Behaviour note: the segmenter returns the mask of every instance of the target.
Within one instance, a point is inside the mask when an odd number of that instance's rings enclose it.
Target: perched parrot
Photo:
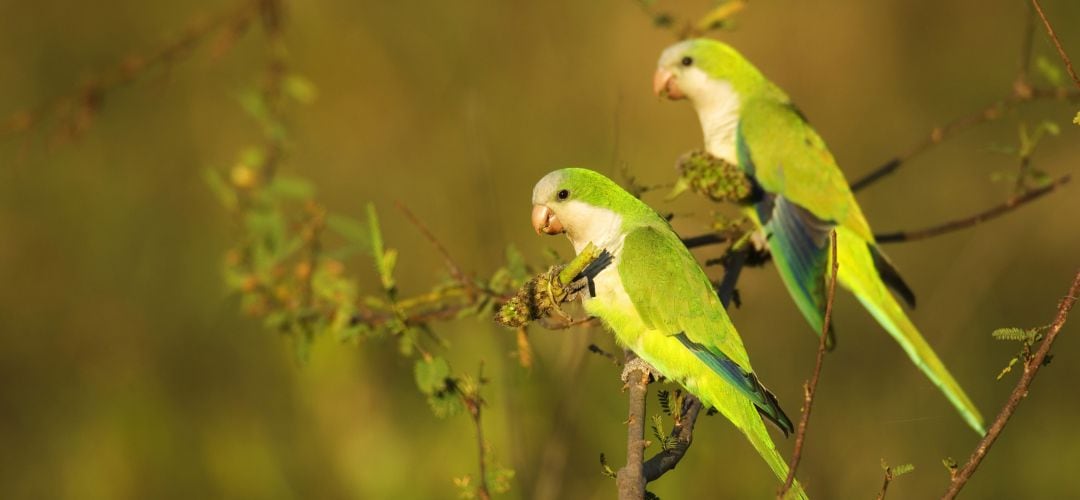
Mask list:
[[[788,468],[767,432],[762,417],[772,422],[786,434],[794,430],[791,422],[778,405],[776,398],[758,381],[739,336],[705,273],[663,217],[605,176],[587,169],[567,168],[549,173],[534,186],[532,221],[535,231],[551,235],[565,233],[579,254],[590,242],[612,254],[612,262],[593,277],[593,285],[583,304],[588,313],[598,318],[615,334],[617,340],[669,380],[675,381],[730,420],[748,439],[779,479],[786,478]],[[797,498],[806,498],[798,484],[793,489]]]
[[[654,79],[654,92],[674,100],[690,99],[700,119],[707,152],[738,167],[756,186],[744,210],[764,234],[780,277],[800,310],[816,332],[821,333],[826,297],[825,285],[830,252],[828,235],[833,228],[837,231],[839,271],[838,282],[852,293],[951,402],[968,424],[981,435],[985,433],[983,417],[890,293],[889,287],[914,307],[914,295],[876,243],[874,236],[840,169],[824,143],[786,94],[732,47],[714,40],[698,39],[676,43],[662,53]]]

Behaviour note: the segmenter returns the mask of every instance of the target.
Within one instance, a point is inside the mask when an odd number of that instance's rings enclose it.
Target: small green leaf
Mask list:
[[[297,74],[293,74],[285,78],[284,83],[285,92],[291,97],[302,104],[308,104],[314,101],[317,96],[317,90],[314,84],[306,78]]]
[[[1060,67],[1045,56],[1039,55],[1035,57],[1035,68],[1044,79],[1051,85],[1055,87],[1060,87],[1065,83],[1063,71]]]
[[[1079,110],[1073,120],[1073,123],[1077,125],[1080,125],[1080,112]]]
[[[220,172],[215,169],[208,168],[204,170],[204,178],[211,190],[225,208],[231,210],[235,208],[238,203],[237,194],[224,179]]]
[[[445,389],[446,385],[446,381],[450,372],[448,363],[444,358],[436,357],[429,360],[422,359],[417,361],[414,366],[414,374],[417,385],[420,391],[429,395]]]
[[[507,246],[506,252],[507,264],[506,268],[516,285],[520,285],[530,278],[528,267],[523,256],[513,244]]]
[[[389,249],[384,252],[382,259],[380,259],[380,266],[379,270],[380,274],[380,278],[384,289],[391,290],[395,288],[396,282],[393,275],[396,264],[398,254],[395,249]]]
[[[435,416],[439,418],[448,418],[462,413],[466,408],[460,396],[453,392],[443,391],[434,394],[428,397],[428,403]]]
[[[279,175],[274,178],[269,187],[272,194],[288,199],[303,200],[309,199],[314,195],[315,189],[313,184],[308,180],[298,177]]]
[[[1028,174],[1028,177],[1035,188],[1044,188],[1052,184],[1054,179],[1044,171],[1036,169],[1031,169]]]
[[[602,469],[601,468],[601,473],[606,476],[612,478],[617,478],[617,473],[608,463],[605,454],[601,453],[599,458]]]
[[[336,214],[329,214],[326,220],[327,226],[332,230],[353,244],[362,246],[367,251],[371,248],[370,235],[368,230],[361,222],[349,217]]]

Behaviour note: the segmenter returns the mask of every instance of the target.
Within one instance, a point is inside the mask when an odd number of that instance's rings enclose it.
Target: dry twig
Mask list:
[[[971,227],[981,223],[994,219],[1019,208],[1056,190],[1071,180],[1071,175],[1066,174],[1047,185],[1039,188],[1029,190],[1019,195],[1011,197],[1005,201],[986,210],[969,217],[950,221],[923,229],[880,234],[874,235],[877,243],[892,243],[913,241],[938,236]]]
[[[950,500],[956,497],[975,471],[1003,430],[1021,402],[1026,398],[1032,381],[1045,362],[1051,347],[1065,323],[1069,312],[1080,295],[1080,270],[1078,270],[1067,293],[1059,303],[1057,313],[1038,349],[1024,365],[1023,374],[1000,412],[963,467],[954,474],[948,490],[942,498],[946,500]]]
[[[804,386],[804,401],[801,418],[797,428],[795,444],[787,478],[778,492],[777,498],[783,498],[792,486],[801,457],[805,441],[805,436],[823,362],[831,319],[839,264],[837,258],[837,236],[834,229],[830,234],[832,264],[823,324],[816,356],[815,366],[810,379]]]
[[[1043,23],[1045,28],[1066,68],[1068,73],[1074,82],[1077,88],[1080,89],[1080,79],[1074,69],[1071,61],[1065,51],[1060,41],[1054,31],[1049,21],[1046,17],[1038,0],[1031,0],[1032,4]]]

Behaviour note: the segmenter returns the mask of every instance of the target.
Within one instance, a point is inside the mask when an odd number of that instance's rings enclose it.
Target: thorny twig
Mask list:
[[[794,448],[787,477],[783,485],[778,492],[777,498],[783,498],[792,486],[801,457],[807,428],[824,358],[830,326],[839,263],[837,259],[837,235],[835,229],[830,234],[831,256],[832,264],[822,329],[820,336],[814,369],[811,378],[804,386],[804,403],[802,409],[802,414],[797,428]]]
[[[955,473],[943,500],[950,500],[956,497],[975,471],[1003,430],[1021,402],[1026,398],[1031,384],[1039,370],[1044,364],[1051,347],[1065,323],[1069,312],[1080,295],[1080,270],[1078,270],[1067,293],[1059,302],[1057,313],[1038,349],[1024,365],[1023,374],[1000,412],[963,467]]]

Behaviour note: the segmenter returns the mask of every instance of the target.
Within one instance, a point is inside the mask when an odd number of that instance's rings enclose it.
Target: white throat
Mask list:
[[[694,104],[702,127],[706,149],[710,154],[733,164],[737,164],[736,149],[735,141],[741,103],[738,95],[728,81],[707,80],[694,100]]]
[[[565,204],[557,215],[567,229],[567,234],[574,248],[576,253],[580,253],[590,242],[598,247],[606,249],[613,254],[617,254],[622,245],[622,217],[613,211],[591,205],[578,201],[570,201]]]

